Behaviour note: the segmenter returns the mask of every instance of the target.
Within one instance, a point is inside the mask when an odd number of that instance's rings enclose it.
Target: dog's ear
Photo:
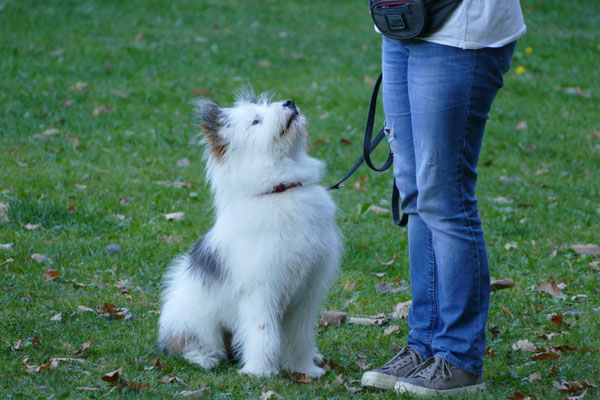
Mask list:
[[[251,103],[255,104],[258,103],[258,99],[252,86],[248,85],[243,85],[240,89],[236,91],[236,104],[245,103]]]
[[[202,130],[203,135],[202,142],[207,146],[211,153],[217,160],[221,160],[227,151],[228,143],[226,139],[221,135],[220,131],[225,123],[225,116],[221,108],[216,103],[209,99],[201,98],[194,101],[196,117]]]

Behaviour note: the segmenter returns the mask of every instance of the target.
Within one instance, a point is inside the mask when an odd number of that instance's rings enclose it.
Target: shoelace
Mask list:
[[[415,352],[411,350],[407,347],[405,347],[380,369],[384,371],[393,369],[396,370],[402,367],[411,362],[415,365],[417,365],[421,362]],[[410,357],[410,361],[405,358]]]
[[[452,372],[450,368],[451,364],[444,359],[443,358],[435,357],[433,362],[431,362],[427,365],[423,365],[423,368],[419,370],[412,374],[412,377],[420,377],[426,379],[427,382],[431,382],[435,376],[439,369],[440,370],[441,376],[444,380],[449,380],[452,376]]]

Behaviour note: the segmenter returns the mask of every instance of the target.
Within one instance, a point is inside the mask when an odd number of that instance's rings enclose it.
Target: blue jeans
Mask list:
[[[408,345],[418,351],[424,359],[434,356],[441,357],[468,373],[481,376],[483,369],[483,355],[486,343],[485,327],[489,305],[490,279],[485,243],[475,195],[476,171],[485,125],[493,99],[503,84],[503,75],[509,68],[515,42],[500,48],[465,50],[418,40],[398,41],[383,37],[382,57],[383,71],[383,101],[386,133],[394,156],[394,175],[402,198],[401,207],[408,216],[408,233],[412,302],[408,320],[411,331],[408,336]]]

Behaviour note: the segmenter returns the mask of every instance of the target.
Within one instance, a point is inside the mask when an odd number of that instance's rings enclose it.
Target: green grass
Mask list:
[[[311,154],[326,161],[329,169],[323,183],[334,183],[358,157],[370,86],[364,79],[379,74],[380,38],[373,32],[365,2],[260,1],[60,1],[0,0],[0,202],[8,204],[7,222],[0,219],[0,244],[15,243],[10,250],[1,249],[0,265],[0,392],[3,398],[99,398],[112,388],[100,377],[122,366],[126,379],[149,384],[146,391],[127,388],[109,395],[125,398],[167,398],[187,389],[182,383],[159,384],[160,377],[175,373],[191,390],[206,386],[215,398],[256,399],[266,390],[273,390],[287,399],[349,398],[347,390],[336,383],[337,373],[329,372],[321,379],[304,385],[286,378],[254,379],[236,374],[236,365],[223,365],[207,373],[176,357],[161,355],[155,347],[160,278],[171,258],[188,248],[213,223],[199,149],[187,144],[196,133],[191,126],[190,100],[201,93],[223,104],[232,103],[234,90],[247,83],[297,101],[311,123]],[[496,355],[485,359],[486,398],[503,399],[517,391],[545,400],[566,397],[551,386],[554,380],[600,380],[599,353],[564,352],[560,360],[530,360],[531,354],[510,349],[518,339],[528,339],[540,346],[567,345],[598,350],[600,273],[591,271],[587,264],[600,258],[576,255],[571,244],[600,243],[600,91],[600,32],[600,8],[596,1],[522,0],[529,32],[519,41],[512,68],[494,105],[481,155],[478,194],[493,276],[514,278],[516,287],[493,293],[488,326],[500,331],[488,344]],[[390,173],[377,175],[362,168],[346,188],[333,194],[339,207],[338,222],[346,240],[342,271],[322,309],[343,310],[357,317],[391,312],[394,304],[409,299],[409,293],[377,294],[375,272],[388,272],[382,281],[391,282],[394,277],[408,278],[406,230],[394,227],[389,218],[362,211],[371,203],[388,208]],[[345,324],[338,328],[317,328],[321,352],[345,368],[345,382],[361,379],[357,356],[377,367],[393,354],[393,344],[403,345],[409,327],[399,320],[399,334],[384,335],[384,327],[362,327]],[[132,319],[116,320],[77,310],[79,306],[97,307],[106,302],[131,309]],[[29,374],[21,363],[27,357],[31,365],[41,365],[54,357],[85,358],[85,363],[61,363],[57,368]],[[566,284],[564,300],[553,299],[531,288],[551,277]],[[194,184],[192,189],[160,186],[154,182],[179,180]],[[397,398],[393,393],[360,392],[352,398]],[[562,313],[569,327],[552,326],[547,314]],[[129,280],[130,302],[114,285],[119,280]],[[183,221],[165,221],[163,213],[185,211]],[[397,252],[396,261],[387,268],[376,262],[375,251],[388,261]],[[367,177],[365,193],[351,188],[360,175]],[[61,278],[44,282],[43,270],[57,269]],[[120,244],[122,253],[110,257],[103,249],[110,244]],[[29,257],[35,253],[46,254],[52,262],[37,263]],[[95,343],[81,356],[73,352],[89,339]],[[549,341],[538,337],[545,331],[564,331]],[[188,168],[176,168],[176,160],[186,157],[192,162]],[[68,89],[79,81],[88,83],[83,92]],[[502,183],[500,176],[523,178],[519,183]],[[109,105],[111,110],[92,115],[97,105]],[[164,235],[180,236],[182,242],[166,243]],[[541,372],[541,381],[527,382],[533,372]],[[587,399],[600,396],[598,388],[588,390]],[[519,120],[527,122],[527,130],[514,129]],[[165,366],[148,370],[157,357]],[[591,98],[571,93],[577,86]],[[354,291],[343,289],[346,281],[356,284]],[[42,225],[33,231],[23,228],[28,223]],[[117,89],[129,93],[125,99],[114,94]],[[94,392],[80,392],[82,386],[100,389]],[[587,300],[570,300],[577,294],[587,295]],[[47,137],[47,129],[58,129],[58,133]],[[49,319],[62,312],[62,322]],[[506,250],[507,242],[518,247]]]

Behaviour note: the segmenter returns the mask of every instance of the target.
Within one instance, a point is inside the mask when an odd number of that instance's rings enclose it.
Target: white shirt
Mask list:
[[[501,47],[516,40],[527,32],[520,5],[519,0],[463,0],[439,31],[422,39],[431,42],[466,49],[475,49],[487,47]]]

